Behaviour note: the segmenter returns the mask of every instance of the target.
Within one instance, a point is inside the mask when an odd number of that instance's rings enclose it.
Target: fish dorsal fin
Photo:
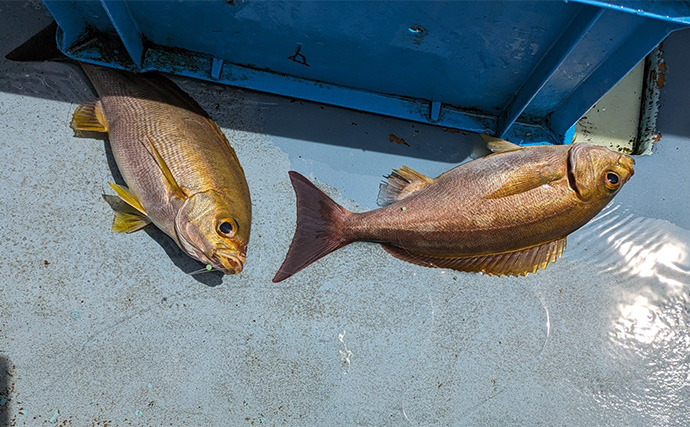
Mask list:
[[[413,254],[406,250],[390,245],[382,245],[391,255],[404,261],[423,266],[432,267],[448,268],[460,271],[473,272],[480,272],[490,275],[507,275],[520,276],[535,272],[539,269],[544,269],[548,264],[556,261],[561,255],[566,246],[566,237],[558,240],[525,249],[501,253],[466,257],[438,257]]]
[[[519,145],[494,137],[483,134],[480,135],[485,142],[489,150],[495,153],[498,152],[515,150],[522,149]]]
[[[110,187],[115,191],[122,200],[141,214],[147,216],[146,212],[137,198],[126,188],[117,184],[109,182]]]
[[[161,170],[168,185],[174,195],[181,200],[185,200],[189,197],[183,189],[179,185],[175,179],[171,171],[160,154],[154,143],[147,134],[146,136],[148,141],[151,148],[151,151],[158,165]]]
[[[101,132],[108,132],[108,126],[106,118],[102,108],[102,104],[100,100],[95,100],[97,101],[88,102],[78,106],[74,113],[72,118],[71,127],[76,131]]]
[[[393,171],[387,178],[387,182],[381,183],[377,203],[381,206],[385,206],[405,198],[429,185],[433,180],[422,174],[421,174],[406,166],[400,168]]]
[[[520,169],[510,173],[502,185],[496,190],[489,194],[484,196],[485,199],[496,199],[526,192],[559,179],[563,177],[563,173],[550,167],[548,164],[541,164],[529,169],[524,170]]]
[[[127,212],[117,211],[112,226],[112,230],[119,233],[123,232],[130,233],[140,229],[151,223],[151,220],[137,211]]]

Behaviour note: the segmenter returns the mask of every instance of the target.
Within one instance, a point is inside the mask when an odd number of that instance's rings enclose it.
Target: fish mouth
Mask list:
[[[245,254],[239,254],[236,252],[232,252],[221,249],[213,252],[211,257],[214,261],[214,266],[219,270],[226,274],[239,274],[243,269],[243,265],[246,259]]]

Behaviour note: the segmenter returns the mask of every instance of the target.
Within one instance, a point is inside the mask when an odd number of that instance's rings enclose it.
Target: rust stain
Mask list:
[[[390,142],[394,142],[398,144],[403,145],[410,147],[410,145],[402,138],[398,137],[395,135],[391,133],[390,135],[389,133],[389,140]]]
[[[665,73],[667,71],[667,67],[665,63],[666,62],[660,62],[658,65],[658,72],[653,73],[652,77],[653,77],[655,82],[658,89],[662,89],[665,85],[666,78]]]
[[[658,142],[661,139],[662,135],[661,133],[658,133],[652,137],[652,139],[654,142]]]
[[[661,74],[660,72],[656,81],[657,88],[660,89],[664,87],[665,85],[665,74]]]
[[[452,133],[460,133],[460,131],[461,130],[452,128],[444,127],[441,129],[445,132]]]

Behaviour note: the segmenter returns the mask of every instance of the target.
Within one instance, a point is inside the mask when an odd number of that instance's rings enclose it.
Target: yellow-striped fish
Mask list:
[[[81,64],[99,95],[99,100],[79,106],[74,114],[71,126],[78,131],[107,132],[115,160],[128,188],[114,184],[109,184],[131,209],[116,214],[112,230],[119,232],[134,232],[151,222],[167,234],[190,256],[228,274],[238,273],[243,269],[250,233],[251,211],[250,194],[243,170],[233,149],[219,127],[194,100],[168,79],[156,73],[137,74],[84,64]]]
[[[77,131],[107,132],[116,163],[128,187],[115,184],[110,185],[127,204],[128,208],[116,214],[112,230],[119,232],[134,232],[151,222],[171,237],[188,255],[227,274],[238,273],[243,269],[250,234],[251,212],[250,194],[243,170],[233,149],[219,127],[193,99],[170,80],[157,73],[137,74],[80,63],[99,96],[98,100],[79,106],[74,113],[71,126]],[[53,23],[7,55],[7,59],[18,61],[37,61],[66,59],[56,46],[55,40],[57,25]]]

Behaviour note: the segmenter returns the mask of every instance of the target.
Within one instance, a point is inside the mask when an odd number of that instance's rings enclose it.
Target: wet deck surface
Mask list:
[[[690,301],[690,200],[687,196],[690,156],[688,32],[674,34],[663,46],[668,67],[657,126],[662,135],[652,156],[637,158],[636,174],[600,217],[572,236],[562,260],[526,278],[498,278],[416,266],[397,261],[375,244],[359,243],[343,248],[280,284],[270,283],[292,239],[295,218],[294,197],[286,171],[295,170],[307,175],[345,207],[355,210],[374,209],[381,177],[403,163],[432,177],[483,151],[478,136],[196,81],[174,79],[218,121],[238,153],[252,191],[254,213],[251,245],[244,271],[239,276],[185,274],[203,267],[183,254],[166,235],[152,228],[129,235],[111,234],[112,211],[102,196],[117,173],[106,142],[74,136],[68,124],[76,105],[96,97],[80,69],[65,63],[15,64],[0,58],[0,231],[3,252],[0,274],[0,425],[335,425],[500,425],[678,425],[690,423]],[[4,55],[50,21],[46,11],[36,2],[0,3],[0,53]]]

